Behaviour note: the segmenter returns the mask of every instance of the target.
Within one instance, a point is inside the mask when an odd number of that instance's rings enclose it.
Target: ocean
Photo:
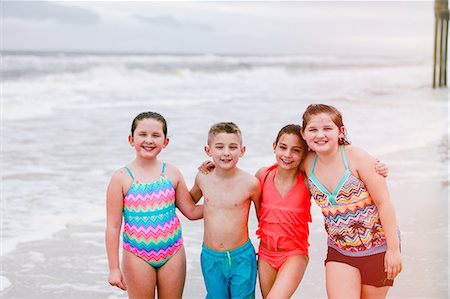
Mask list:
[[[159,157],[179,168],[190,187],[196,174],[198,165],[207,158],[203,151],[209,127],[217,121],[234,121],[241,128],[247,152],[238,165],[253,174],[258,168],[273,163],[272,143],[281,127],[289,123],[299,123],[302,113],[310,102],[332,104],[342,112],[350,141],[387,163],[390,169],[389,183],[395,195],[408,186],[438,186],[440,196],[448,193],[448,89],[431,89],[432,61],[429,57],[412,57],[319,56],[311,55],[285,56],[199,54],[195,55],[108,53],[2,52],[1,57],[1,212],[2,294],[7,298],[45,298],[81,298],[112,298],[125,296],[107,285],[106,255],[103,249],[103,233],[105,217],[105,191],[111,174],[134,158],[134,153],[127,141],[132,119],[142,111],[157,111],[167,118],[170,143]],[[186,298],[198,298],[204,295],[198,260],[202,235],[202,223],[183,220],[188,260],[188,279],[186,283]],[[83,269],[83,264],[74,264],[77,259],[87,255],[94,246],[96,254],[92,271],[96,282],[79,283],[76,279],[81,273],[70,275],[67,271]],[[442,233],[442,245],[448,238],[448,198],[433,198],[443,217],[431,229]],[[409,237],[420,224],[401,211],[408,199],[394,199],[400,225],[406,226],[404,239]],[[87,248],[85,252],[44,254],[46,247],[51,253],[54,248],[49,244],[75,238],[78,248]],[[314,286],[313,277],[322,275],[323,261],[310,262],[301,291]],[[313,210],[312,234],[323,232],[320,211]],[[423,290],[425,295],[430,289],[439,299],[441,294],[447,294],[447,284],[438,287],[430,280],[430,287]],[[56,255],[65,260],[66,280],[58,280],[60,263],[51,258]],[[432,275],[448,277],[448,250],[441,272]],[[256,220],[251,216],[250,227],[253,242],[257,244],[254,232]],[[320,255],[326,250],[323,235],[317,245]],[[53,265],[44,276],[37,265]],[[405,279],[403,285],[405,290],[416,283]],[[317,297],[327,296],[322,287],[317,292]],[[400,297],[404,295],[394,287],[392,294]],[[417,198],[414,204],[419,205],[425,199]],[[23,285],[23,281],[30,282],[29,288]],[[430,267],[429,259],[422,263]]]

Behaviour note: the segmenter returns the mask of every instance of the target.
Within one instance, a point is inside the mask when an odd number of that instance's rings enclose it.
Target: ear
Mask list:
[[[128,141],[133,148],[134,146],[134,139],[132,135],[129,135],[128,137]]]
[[[273,151],[275,152],[277,144],[274,142],[273,145]]]
[[[169,143],[170,139],[168,138],[166,138],[163,145],[163,148],[167,147],[167,146]]]
[[[211,157],[210,147],[208,146],[204,146],[204,150],[206,154],[210,157]]]
[[[240,157],[244,157],[243,156],[246,150],[246,147],[244,146],[242,146],[240,150]]]
[[[304,129],[300,130],[301,138],[302,136],[303,140],[307,140],[305,138],[304,130],[302,130]]]
[[[341,126],[339,129],[339,136],[340,138],[345,137],[346,130],[344,126]]]

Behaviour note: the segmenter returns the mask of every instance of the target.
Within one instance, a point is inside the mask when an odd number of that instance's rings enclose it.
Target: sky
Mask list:
[[[413,56],[431,56],[433,51],[434,23],[433,1],[244,1],[163,1],[83,1],[3,1],[1,3],[1,50],[33,50],[104,52],[196,53],[233,54],[359,54]]]

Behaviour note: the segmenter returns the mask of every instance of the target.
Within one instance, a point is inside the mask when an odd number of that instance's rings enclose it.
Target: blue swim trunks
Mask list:
[[[207,292],[207,299],[251,298],[255,298],[255,289],[257,274],[257,266],[255,250],[249,239],[244,245],[232,250],[219,252],[202,245],[201,262],[201,266]]]

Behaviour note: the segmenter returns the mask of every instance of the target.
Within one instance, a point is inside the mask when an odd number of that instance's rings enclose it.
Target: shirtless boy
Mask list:
[[[254,298],[257,273],[257,265],[255,251],[253,246],[249,239],[248,226],[248,220],[250,205],[253,200],[257,214],[260,208],[260,183],[256,177],[240,169],[236,165],[245,152],[245,148],[242,144],[242,138],[241,133],[237,125],[231,122],[223,122],[213,125],[210,129],[208,135],[208,145],[204,147],[206,154],[212,158],[215,168],[207,175],[200,173],[196,176],[195,185],[190,192],[197,201],[204,196],[204,233],[201,257],[201,265],[207,292],[207,298]]]

